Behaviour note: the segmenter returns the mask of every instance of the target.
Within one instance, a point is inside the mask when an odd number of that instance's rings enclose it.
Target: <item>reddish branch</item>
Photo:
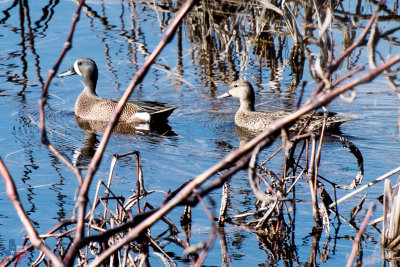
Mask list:
[[[78,169],[64,156],[51,144],[47,136],[45,125],[45,114],[44,107],[47,103],[48,89],[50,85],[52,79],[58,71],[59,66],[67,51],[71,48],[72,40],[76,24],[79,19],[80,10],[85,1],[81,0],[76,11],[73,16],[72,23],[68,37],[63,49],[53,68],[49,70],[49,74],[45,84],[42,90],[41,97],[38,103],[40,115],[40,137],[42,144],[46,145],[49,150],[62,162],[75,174],[77,178],[80,186],[83,183],[81,175]]]
[[[366,216],[356,236],[353,244],[352,251],[347,263],[347,267],[351,267],[353,264],[354,259],[361,240],[361,237],[364,232],[370,218],[373,214],[373,212],[375,208],[375,203],[371,202],[373,203],[371,203]]]

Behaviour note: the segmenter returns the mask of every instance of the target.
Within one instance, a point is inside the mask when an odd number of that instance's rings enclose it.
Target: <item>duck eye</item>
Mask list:
[[[82,65],[82,62],[78,62],[78,65]]]
[[[238,85],[236,84],[234,84],[234,87],[238,87]]]

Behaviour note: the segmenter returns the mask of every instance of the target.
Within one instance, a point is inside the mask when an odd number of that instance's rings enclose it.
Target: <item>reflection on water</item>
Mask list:
[[[144,134],[151,135],[156,134],[166,136],[175,136],[177,135],[166,122],[156,123],[126,123],[120,122],[114,127],[113,132],[120,134]],[[89,120],[84,120],[76,116],[75,115],[75,120],[80,127],[87,132],[95,132],[104,133],[108,125],[108,122],[97,121]]]
[[[162,53],[132,97],[140,99],[149,99],[181,105],[163,127],[118,125],[108,147],[96,176],[97,180],[106,179],[112,155],[137,150],[141,153],[144,177],[148,188],[166,191],[180,186],[182,182],[193,177],[239,146],[239,140],[247,140],[251,137],[235,129],[233,122],[238,103],[215,100],[232,80],[245,76],[255,85],[258,110],[293,110],[300,98],[300,82],[307,81],[303,101],[316,86],[309,71],[313,56],[327,57],[329,51],[318,43],[317,21],[311,5],[302,1],[290,1],[290,7],[294,13],[302,13],[297,26],[307,37],[305,50],[301,49],[286,29],[286,23],[279,14],[259,4],[263,1],[247,3],[236,1],[213,1],[196,5],[177,32],[175,37]],[[22,203],[40,233],[44,233],[62,219],[71,218],[77,181],[67,168],[40,144],[39,138],[37,102],[48,70],[53,66],[65,42],[76,5],[75,1],[1,1],[0,6],[0,101],[1,121],[0,152],[18,187]],[[178,1],[109,1],[87,1],[76,30],[72,45],[60,68],[69,68],[77,57],[91,57],[97,61],[99,69],[99,87],[105,97],[119,98],[133,75],[154,48],[182,3]],[[225,244],[235,266],[245,262],[263,265],[270,263],[285,265],[290,260],[300,264],[343,264],[353,241],[347,237],[355,235],[354,225],[342,224],[329,240],[323,235],[310,234],[314,225],[310,208],[309,189],[303,180],[296,187],[296,206],[287,205],[294,210],[297,224],[284,226],[288,230],[280,235],[268,233],[256,233],[228,223],[220,242]],[[399,152],[396,131],[398,102],[383,79],[376,79],[374,83],[357,88],[358,98],[350,104],[334,100],[328,110],[357,116],[357,120],[342,125],[343,135],[357,144],[364,156],[367,182],[398,165]],[[74,103],[82,87],[80,80],[54,80],[50,89],[50,95],[46,110],[47,127],[50,141],[78,166],[84,174],[107,124],[75,120],[73,112]],[[364,1],[331,2],[334,16],[332,45],[336,56],[356,39],[369,15],[360,13],[375,9],[375,3]],[[339,143],[325,142],[321,161],[327,163],[321,171],[325,176],[339,184],[347,184],[357,169],[351,158],[338,152]],[[377,46],[384,56],[399,53],[397,38],[398,8],[389,2],[381,12],[380,23],[383,38]],[[22,239],[24,230],[6,196],[3,188],[0,192],[0,249],[7,247],[10,238]],[[253,210],[255,200],[248,184],[246,172],[241,172],[230,180],[229,189],[232,195],[228,213],[239,214]],[[114,187],[121,195],[129,195],[136,185],[131,173],[136,173],[136,166],[128,159],[117,171]],[[348,56],[333,79],[337,79],[367,62],[366,49],[363,45]],[[209,224],[200,208],[194,208],[190,243],[201,242],[210,231],[203,226]],[[380,236],[368,228],[369,239],[362,244],[363,254],[358,256],[360,262],[373,256]],[[214,246],[205,264],[220,265],[220,255],[218,246]],[[382,192],[377,188],[369,191],[368,201],[373,199]],[[268,167],[279,171],[282,167],[280,162],[271,161]],[[33,252],[24,264],[32,263],[38,257]],[[209,196],[219,203],[220,194],[218,190]],[[151,198],[153,204],[162,203],[163,196]],[[181,263],[181,249],[175,249],[176,260]],[[278,142],[264,153],[269,154],[282,144]],[[343,214],[349,214],[351,205],[341,207]],[[319,8],[323,18],[328,7],[324,5]],[[178,221],[180,214],[172,212],[171,218]],[[356,218],[355,225],[360,225],[361,216]],[[337,192],[342,196],[348,192]]]
[[[72,163],[79,168],[83,168],[85,169],[90,162],[96,150],[97,145],[99,141],[96,134],[93,132],[85,132],[85,138],[83,142],[83,147],[76,150],[73,155]]]
[[[90,162],[96,150],[99,140],[98,133],[103,133],[108,125],[107,122],[83,120],[75,115],[75,120],[81,129],[82,128],[84,131],[84,135],[83,146],[77,149],[73,152],[73,156],[72,163],[76,166],[81,169],[85,169]],[[167,123],[139,123],[135,124],[131,123],[118,123],[114,128],[113,133],[116,134],[131,135],[135,134],[155,137],[162,136],[178,136],[171,128]]]

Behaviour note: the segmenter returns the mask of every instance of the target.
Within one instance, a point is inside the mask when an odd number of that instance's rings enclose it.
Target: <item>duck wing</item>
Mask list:
[[[175,109],[179,107],[178,105],[172,106],[167,105],[166,103],[155,101],[150,101],[134,99],[129,99],[127,103],[127,105],[129,105],[133,106],[137,109],[137,113],[138,112],[148,113],[150,115],[151,121],[165,121],[171,114]],[[113,101],[117,102],[120,100],[118,99],[113,99]]]

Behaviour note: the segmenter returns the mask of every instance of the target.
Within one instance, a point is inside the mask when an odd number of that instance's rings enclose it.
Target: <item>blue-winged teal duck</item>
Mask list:
[[[95,62],[89,58],[82,58],[77,60],[69,70],[58,75],[58,77],[63,77],[78,74],[84,78],[84,88],[75,103],[75,115],[83,120],[102,121],[108,121],[111,115],[115,109],[119,100],[117,99],[106,99],[97,95],[96,91],[96,87],[98,76],[98,69]],[[137,123],[148,123],[152,122],[165,121],[169,116],[178,106],[168,106],[163,103],[152,101],[143,101],[130,99],[124,108],[119,119],[119,122]]]
[[[267,128],[273,121],[287,116],[291,112],[281,111],[255,111],[254,105],[255,103],[255,97],[254,90],[250,82],[246,80],[237,80],[230,84],[228,92],[218,97],[221,98],[232,96],[240,100],[240,107],[236,113],[234,121],[237,126],[252,132],[260,132]],[[329,116],[327,122],[326,129],[329,131],[337,131],[340,124],[351,119],[352,118],[345,118],[334,116]],[[317,131],[322,127],[323,117],[321,114],[315,114],[311,120],[306,130],[309,131]],[[308,119],[309,115],[304,115],[298,119],[298,121],[289,129],[292,131],[298,130],[302,127],[304,122]],[[333,115],[333,113],[329,114]]]

